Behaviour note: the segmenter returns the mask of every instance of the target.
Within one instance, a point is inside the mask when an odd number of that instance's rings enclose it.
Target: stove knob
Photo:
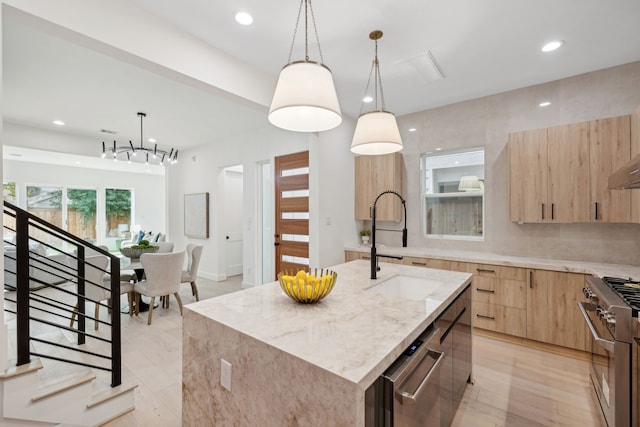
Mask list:
[[[614,316],[612,315],[610,315],[606,317],[606,323],[610,326],[615,326],[616,321]]]
[[[591,293],[590,289],[586,287],[585,287],[581,290],[583,291],[583,295],[588,299]]]
[[[595,294],[591,293],[588,298],[589,298],[592,303],[598,303],[599,299]]]

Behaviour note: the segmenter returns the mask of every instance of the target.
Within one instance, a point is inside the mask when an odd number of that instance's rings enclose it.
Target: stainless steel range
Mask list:
[[[625,279],[608,277],[600,278],[588,277],[583,292],[586,299],[578,304],[591,333],[590,347],[591,357],[590,375],[597,399],[609,427],[638,427],[638,409],[634,403],[637,399],[637,380],[631,374],[637,372],[636,364],[638,359],[638,345],[633,345],[637,324],[637,320],[640,309],[640,282]]]

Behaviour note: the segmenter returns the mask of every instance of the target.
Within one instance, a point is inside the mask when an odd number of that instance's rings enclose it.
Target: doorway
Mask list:
[[[224,227],[226,262],[225,268],[227,277],[239,275],[243,274],[243,208],[243,165],[236,165],[224,169],[224,196],[223,209]]]

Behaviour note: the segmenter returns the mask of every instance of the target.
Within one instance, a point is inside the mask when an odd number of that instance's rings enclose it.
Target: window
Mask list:
[[[421,158],[422,184],[422,218],[423,230],[426,237],[477,240],[484,240],[484,148],[472,148],[471,149],[424,154]]]

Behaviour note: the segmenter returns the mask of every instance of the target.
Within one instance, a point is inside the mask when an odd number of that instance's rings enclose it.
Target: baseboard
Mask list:
[[[216,274],[207,272],[199,271],[198,274],[199,277],[202,277],[209,280],[216,281],[223,281],[227,279],[227,275],[225,274]]]
[[[519,337],[500,333],[474,327],[473,332],[474,334],[528,347],[547,352],[580,360],[590,361],[591,357],[589,352],[569,348]]]

